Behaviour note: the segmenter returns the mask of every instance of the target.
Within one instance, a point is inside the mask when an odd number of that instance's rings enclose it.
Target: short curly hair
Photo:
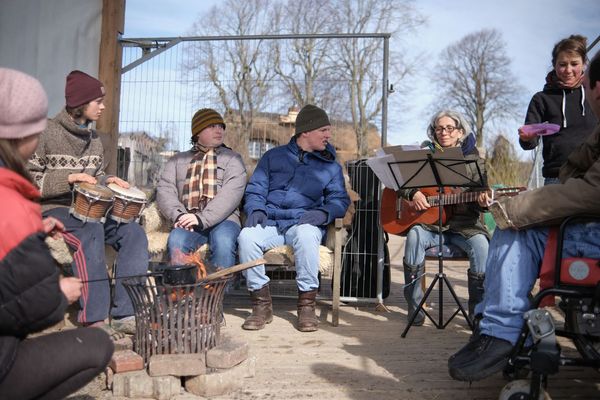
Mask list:
[[[457,128],[463,130],[463,136],[459,142],[461,143],[471,132],[470,127],[466,120],[462,114],[456,111],[450,110],[443,110],[438,112],[432,117],[427,130],[427,134],[430,140],[437,142],[437,138],[435,132],[436,123],[440,118],[447,117],[452,119],[455,123]]]

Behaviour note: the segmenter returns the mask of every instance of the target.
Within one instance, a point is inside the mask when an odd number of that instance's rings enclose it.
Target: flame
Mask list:
[[[183,254],[182,257],[185,264],[193,264],[197,266],[197,281],[201,280],[207,276],[207,270],[205,265],[201,258],[199,250],[188,254]]]

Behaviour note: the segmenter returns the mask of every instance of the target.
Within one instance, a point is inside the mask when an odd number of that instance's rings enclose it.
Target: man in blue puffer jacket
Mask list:
[[[315,314],[315,301],[318,289],[319,249],[327,224],[343,216],[350,202],[345,186],[341,167],[336,161],[334,148],[329,142],[331,135],[331,125],[325,111],[313,105],[306,105],[299,113],[296,120],[295,135],[287,145],[277,147],[265,153],[259,162],[245,190],[244,209],[247,219],[238,239],[240,263],[260,258],[269,249],[286,244],[292,246],[294,252],[297,284],[299,292],[297,329],[303,332],[317,331],[318,321]],[[259,330],[272,321],[272,304],[269,286],[269,279],[266,275],[264,264],[245,271],[253,307],[252,313],[245,321],[242,327],[248,330]]]

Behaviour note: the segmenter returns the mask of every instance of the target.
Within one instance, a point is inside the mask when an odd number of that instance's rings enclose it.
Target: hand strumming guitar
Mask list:
[[[417,191],[413,196],[411,203],[412,207],[417,211],[423,211],[428,209],[432,206],[428,203],[426,196],[421,191]]]

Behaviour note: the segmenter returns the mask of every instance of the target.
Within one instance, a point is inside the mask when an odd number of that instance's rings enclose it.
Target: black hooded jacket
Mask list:
[[[553,135],[543,136],[543,158],[544,162],[542,172],[543,176],[547,178],[557,178],[561,166],[567,159],[568,155],[584,141],[593,131],[597,123],[597,119],[587,101],[583,87],[572,89],[563,89],[551,83],[547,83],[542,91],[535,94],[530,102],[524,124],[544,123],[544,122],[557,124],[561,127],[560,131]],[[533,149],[539,144],[539,137],[533,141],[527,142],[520,140],[519,142],[524,151]]]

